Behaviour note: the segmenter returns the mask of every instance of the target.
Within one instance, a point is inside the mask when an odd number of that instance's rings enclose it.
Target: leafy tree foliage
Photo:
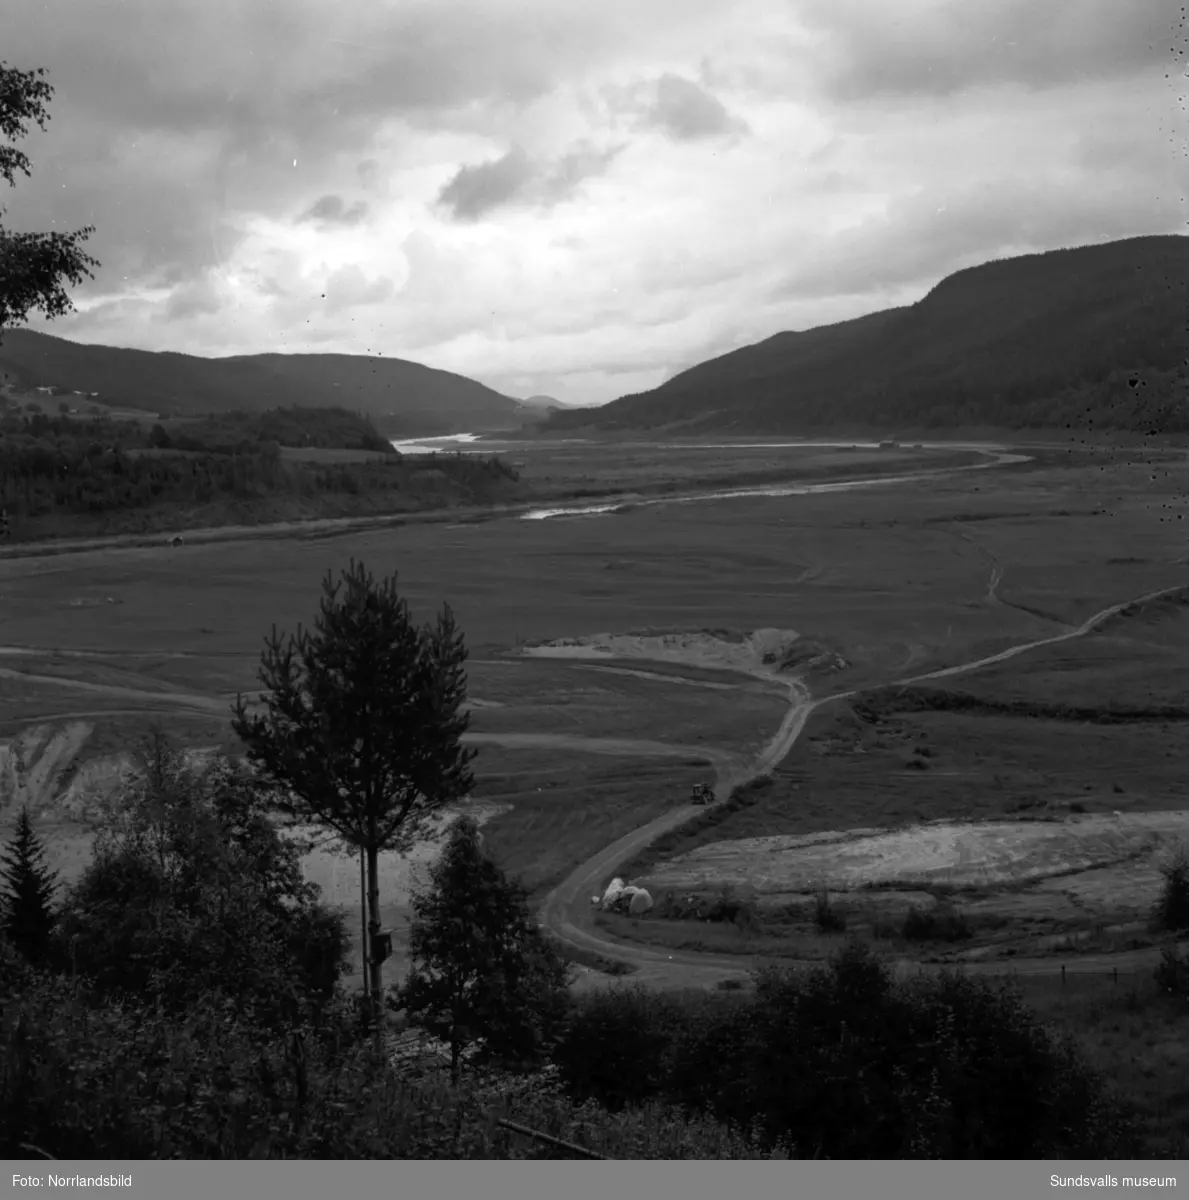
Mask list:
[[[110,803],[99,821],[92,862],[64,901],[59,935],[63,959],[105,994],[151,998],[169,1012],[184,1012],[197,994],[221,995],[234,1011],[257,1020],[315,1019],[332,1000],[350,942],[342,915],[319,902],[316,887],[303,881],[299,844],[280,835],[270,816],[268,794],[244,768],[221,757],[202,770],[185,762],[158,731],[149,740],[140,757],[139,776],[124,796]]]
[[[0,335],[5,327],[24,321],[31,310],[39,309],[50,319],[64,314],[73,308],[62,281],[78,285],[85,278],[94,278],[89,268],[100,264],[80,250],[80,244],[95,230],[89,226],[74,233],[15,233],[0,227]],[[0,132],[10,143],[27,136],[31,122],[43,129],[49,117],[48,106],[53,90],[44,78],[45,70],[21,71],[0,62]],[[24,152],[11,145],[0,145],[0,173],[10,186],[15,186],[17,172],[31,176],[29,157]]]
[[[679,1103],[740,1128],[760,1130],[765,1146],[790,1141],[805,1155],[838,1158],[966,1158],[1119,1157],[1135,1151],[1132,1120],[1070,1043],[1051,1035],[1013,991],[951,973],[897,986],[884,965],[859,945],[851,945],[827,967],[806,974],[761,971],[753,998],[710,998],[695,1007],[667,1001],[646,1021],[652,998],[630,989],[578,1003],[556,1057],[563,1077],[575,1095],[625,1104],[655,1098]],[[643,1072],[631,1070],[630,1051],[638,1043],[642,1026],[652,1034]],[[616,1052],[622,1038],[630,1050]]]
[[[419,628],[412,623],[407,602],[398,595],[396,574],[378,583],[364,565],[353,561],[337,583],[328,571],[313,634],[299,626],[296,635],[283,638],[274,627],[261,659],[264,714],[250,714],[242,696],[237,698],[232,724],[254,763],[282,788],[282,810],[300,821],[316,823],[336,833],[347,846],[363,850],[366,861],[369,932],[380,933],[378,856],[381,850],[407,850],[442,808],[463,796],[473,784],[469,764],[476,752],[462,748],[460,739],[468,724],[464,641],[446,604],[434,624]],[[370,991],[378,1007],[383,991],[381,961],[369,955]]]
[[[568,971],[531,916],[526,892],[483,852],[476,823],[465,817],[454,822],[444,851],[431,870],[431,889],[414,897],[409,953],[414,967],[390,1002],[407,1010],[413,1020],[450,1045],[453,1080],[458,1083],[462,1051],[471,1043],[480,1043],[484,1056],[520,1065],[540,1063],[551,1048],[566,1010]]]
[[[0,1159],[28,1159],[27,1144],[59,1159],[454,1159],[530,1159],[568,1157],[567,1153],[499,1127],[503,1117],[617,1159],[739,1159],[768,1157],[754,1141],[708,1117],[691,1120],[674,1106],[652,1105],[616,1114],[568,1098],[548,1076],[491,1077],[452,1088],[440,1079],[411,1080],[398,1075],[371,1044],[354,1038],[348,1016],[338,1012],[320,1028],[288,1029],[250,1023],[200,991],[184,1013],[157,1012],[131,999],[117,1003],[32,970],[0,942]]]
[[[113,515],[232,502],[251,505],[277,500],[289,503],[365,508],[417,508],[446,499],[467,503],[498,493],[517,477],[500,459],[446,455],[435,456],[434,467],[444,478],[427,486],[419,461],[394,454],[373,462],[327,463],[283,461],[278,442],[262,436],[270,430],[267,412],[242,428],[219,421],[208,428],[200,423],[147,427],[130,421],[95,420],[12,412],[0,418],[0,502],[14,519],[18,536],[23,522],[60,515]],[[283,428],[274,431],[295,439],[304,428],[312,439],[327,431],[317,420],[307,422],[304,410],[299,418],[285,413]],[[346,421],[341,440],[346,440],[351,423]],[[334,441],[332,421],[326,440]]]
[[[259,413],[236,411],[213,414],[200,419],[171,423],[173,443],[183,449],[201,449],[226,451],[245,442],[274,442],[282,446],[375,451],[399,459],[399,455],[389,440],[381,436],[368,418],[341,408],[308,408],[293,406]]]
[[[56,879],[47,862],[44,848],[33,828],[27,806],[22,806],[10,845],[0,857],[0,918],[0,932],[31,962],[43,962],[49,954],[56,918],[52,903]]]
[[[1167,862],[1162,865],[1163,885],[1154,907],[1153,922],[1158,929],[1169,931],[1182,931],[1189,928],[1189,848],[1183,845],[1178,847]]]

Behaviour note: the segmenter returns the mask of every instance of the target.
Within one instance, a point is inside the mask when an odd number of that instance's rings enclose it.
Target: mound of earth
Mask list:
[[[521,649],[522,654],[535,657],[636,659],[742,672],[770,674],[780,671],[786,662],[795,661],[793,651],[800,637],[796,631],[766,628],[745,635],[723,630],[656,631],[650,630],[618,634],[600,633],[578,638],[564,638]]]
[[[56,728],[46,724],[28,727],[8,743],[0,746],[0,815],[10,815],[26,804],[36,816],[51,807],[61,790],[61,784],[70,771],[94,728],[90,722],[72,722]]]
[[[774,666],[779,672],[794,672],[817,674],[830,674],[847,669],[851,664],[833,648],[816,638],[801,637],[794,642],[778,649],[767,652],[764,657],[764,664]]]
[[[923,888],[940,886],[993,889],[1043,881],[1068,876],[1147,861],[1147,874],[1157,879],[1160,854],[1189,836],[1189,812],[1075,816],[1060,822],[929,823],[895,831],[868,829],[797,836],[774,836],[710,843],[663,864],[635,883],[652,891],[696,891],[728,885],[751,888],[760,897],[811,893],[822,888],[846,892],[865,887]]]
[[[0,744],[0,821],[11,820],[24,805],[36,819],[65,822],[85,821],[95,814],[99,802],[114,795],[136,776],[135,757],[129,753],[100,756],[80,761],[95,725],[82,720],[57,726],[42,724],[28,727],[6,744]],[[188,763],[200,767],[217,752],[217,747],[184,749],[183,756]]]

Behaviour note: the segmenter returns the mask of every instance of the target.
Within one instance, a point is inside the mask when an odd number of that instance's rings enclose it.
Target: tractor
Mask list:
[[[714,798],[712,789],[710,785],[705,783],[695,783],[692,790],[691,801],[692,805],[705,805],[711,802]]]

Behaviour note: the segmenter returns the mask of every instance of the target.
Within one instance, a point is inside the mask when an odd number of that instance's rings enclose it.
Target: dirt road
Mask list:
[[[600,893],[608,878],[622,865],[660,837],[706,810],[684,805],[632,832],[586,861],[545,898],[539,920],[556,938],[576,949],[634,966],[632,980],[648,986],[670,988],[714,986],[722,980],[747,974],[759,960],[743,956],[712,956],[679,951],[669,952],[623,942],[606,934],[595,925],[589,897]],[[801,681],[789,681],[790,706],[775,736],[747,768],[716,787],[716,801],[723,802],[734,788],[771,770],[788,754],[812,712],[823,704],[848,698],[880,685],[836,693],[813,701]],[[1030,641],[967,663],[890,681],[892,687],[960,675],[1002,662],[1041,647],[1083,637],[1126,608],[1187,590],[1183,584],[1115,604],[1097,613],[1072,630]],[[1134,970],[1154,963],[1160,957],[1157,950],[1138,950],[1120,953],[964,964],[973,973],[1035,975],[1058,974],[1063,962],[1068,972]],[[935,965],[906,960],[896,963],[898,973],[941,969]],[[816,963],[781,960],[782,965],[809,967]],[[589,985],[599,981],[588,972],[583,981]]]
[[[229,702],[212,697],[190,693],[162,692],[116,685],[100,684],[55,676],[31,673],[0,667],[0,678],[22,681],[111,696],[129,700],[138,700],[154,706],[195,709],[206,712],[216,712],[220,715],[228,715],[230,710]]]

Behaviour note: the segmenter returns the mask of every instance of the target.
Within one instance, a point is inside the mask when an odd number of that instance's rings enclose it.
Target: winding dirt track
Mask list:
[[[25,672],[0,667],[0,678],[9,679],[65,688],[74,691],[87,692],[143,702],[154,707],[159,706],[192,709],[226,715],[230,712],[230,702],[194,693],[159,692],[116,685],[101,684],[48,675]]]
[[[633,966],[632,981],[655,987],[703,987],[746,974],[761,961],[745,956],[716,956],[655,949],[613,939],[594,925],[589,897],[600,893],[607,879],[622,865],[664,834],[683,825],[705,810],[685,804],[627,835],[586,861],[546,897],[539,914],[542,925],[569,947]],[[814,709],[881,685],[835,693],[813,701],[800,681],[789,681],[791,704],[775,736],[746,770],[718,783],[715,801],[722,802],[733,788],[771,770],[788,754]],[[889,686],[902,686],[964,674],[1014,658],[1037,648],[1083,637],[1126,608],[1186,590],[1179,584],[1112,605],[1065,632],[1021,644],[971,662],[889,681]],[[987,974],[1052,975],[1064,968],[1076,972],[1099,972],[1116,968],[1126,971],[1150,965],[1159,957],[1157,949],[1092,955],[965,964],[968,971]],[[899,974],[940,969],[914,960],[902,960],[894,964]],[[811,967],[818,963],[781,959],[782,966]],[[995,562],[993,579],[998,582],[998,566]]]

